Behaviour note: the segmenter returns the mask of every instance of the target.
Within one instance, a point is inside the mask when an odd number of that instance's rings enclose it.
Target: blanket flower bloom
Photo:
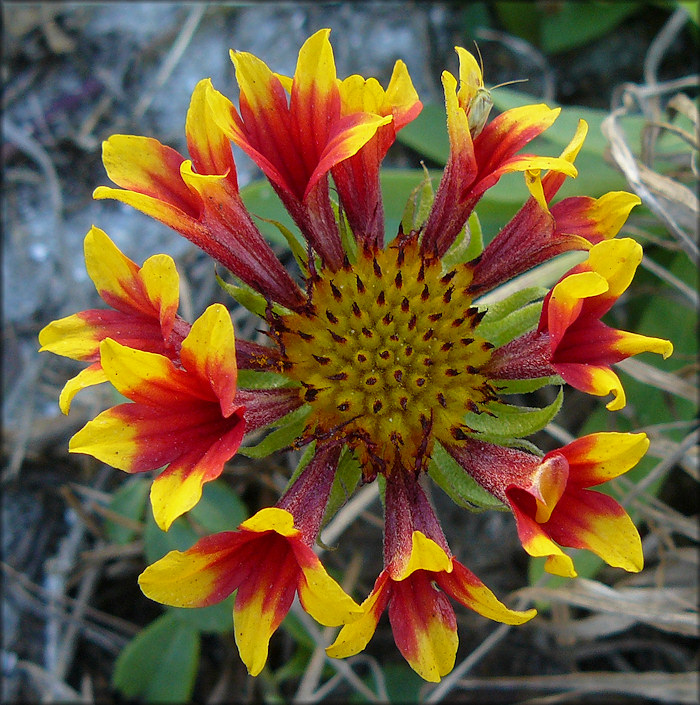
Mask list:
[[[278,449],[307,449],[283,496],[231,530],[202,538],[187,550],[171,552],[142,572],[142,592],[160,603],[183,607],[206,607],[236,592],[233,620],[236,643],[249,672],[256,676],[267,662],[270,640],[297,594],[302,608],[323,625],[343,626],[327,654],[337,658],[352,656],[367,647],[385,609],[400,653],[425,680],[438,681],[453,668],[459,640],[453,602],[499,622],[522,625],[536,613],[508,608],[451,551],[424,488],[430,478],[461,506],[509,509],[526,553],[546,557],[548,571],[575,576],[572,560],[560,547],[592,550],[611,565],[635,572],[643,566],[639,535],[626,513],[611,497],[590,489],[633,468],[649,446],[644,434],[592,434],[545,454],[523,438],[545,428],[561,407],[562,393],[544,409],[508,404],[508,394],[566,383],[595,395],[613,394],[610,410],[624,406],[624,392],[610,365],[645,350],[670,355],[670,342],[610,328],[600,321],[629,285],[642,256],[639,244],[617,235],[638,198],[625,192],[554,200],[566,177],[576,177],[574,162],[588,131],[582,120],[560,157],[542,156],[522,151],[556,121],[559,111],[540,104],[513,108],[490,119],[491,99],[475,57],[458,47],[459,76],[442,73],[451,154],[434,195],[427,175],[412,195],[397,233],[386,233],[380,167],[397,135],[423,108],[404,63],[398,60],[386,89],[375,78],[338,78],[327,28],[312,35],[301,48],[293,77],[280,75],[247,51],[230,52],[240,91],[237,107],[205,78],[195,87],[185,124],[189,159],[152,138],[116,134],[103,144],[103,160],[114,187],[99,186],[94,197],[117,199],[174,228],[228,269],[242,286],[221,285],[261,320],[269,345],[236,339],[227,307],[215,303],[191,324],[178,315],[178,276],[171,258],[156,254],[139,267],[118,250],[105,233],[94,227],[84,241],[87,270],[108,310],[88,310],[51,323],[40,333],[41,348],[90,365],[66,385],[59,402],[64,413],[79,390],[106,380],[128,400],[102,412],[71,439],[70,451],[88,454],[129,473],[158,471],[151,489],[152,514],[163,531],[199,502],[204,484],[218,477],[235,452],[261,455]],[[326,572],[313,550],[321,529],[358,485],[378,480],[384,491],[384,565],[369,595],[359,607]],[[239,193],[231,142],[255,161],[288,211],[305,245],[281,224],[299,267],[298,279],[287,272],[261,234]],[[523,172],[531,196],[484,250],[465,246],[480,198],[508,172]],[[588,254],[549,291],[538,286],[503,297],[493,306],[479,301],[519,274],[572,249]],[[250,434],[266,427],[276,429],[255,447]]]

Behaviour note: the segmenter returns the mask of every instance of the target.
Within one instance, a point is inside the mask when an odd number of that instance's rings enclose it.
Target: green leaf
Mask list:
[[[282,223],[276,220],[269,218],[257,217],[262,221],[271,224],[281,233],[284,238],[286,243],[293,255],[302,273],[305,275],[307,274],[307,251],[297,235],[296,235],[287,227]]]
[[[529,287],[515,293],[503,300],[489,305],[485,316],[478,328],[478,333],[497,347],[501,346],[522,335],[536,326],[539,320],[542,306],[542,302],[530,303],[532,301],[543,297],[548,290],[542,287]]]
[[[353,493],[359,482],[362,474],[361,467],[355,456],[349,447],[345,446],[340,457],[338,465],[333,481],[322,524],[323,527],[335,514]]]
[[[428,159],[442,166],[446,165],[450,152],[450,147],[446,124],[446,115],[444,106],[440,104],[429,103],[424,105],[423,109],[418,116],[398,133],[397,140]]]
[[[478,484],[452,457],[440,444],[435,442],[431,460],[428,468],[428,472],[432,479],[459,505],[475,511],[490,509],[505,509],[504,505],[495,497]]]
[[[249,516],[248,510],[238,495],[221,479],[218,479],[204,484],[201,500],[190,511],[188,515],[209,533],[214,533],[233,530]]]
[[[107,506],[112,511],[132,521],[137,522],[143,521],[149,493],[150,482],[142,477],[131,477],[115,493]],[[136,534],[136,530],[107,519],[104,523],[104,527],[107,539],[120,545],[128,544]]]
[[[416,186],[411,193],[406,203],[401,221],[401,228],[403,233],[408,233],[415,230],[419,230],[426,220],[428,216],[434,200],[434,191],[432,185],[432,181],[428,171],[423,164],[424,177],[423,181]]]
[[[494,386],[500,394],[504,395],[529,393],[548,385],[556,385],[560,386],[564,384],[563,379],[558,375],[552,375],[552,376],[528,379],[516,380],[505,380],[499,379],[494,382]]]
[[[195,608],[183,608],[169,607],[167,612],[180,622],[189,626],[200,632],[207,633],[230,634],[233,630],[233,606],[235,599],[235,593],[224,600],[216,604],[205,607]]]
[[[245,369],[240,369],[237,374],[237,387],[244,389],[265,389],[291,386],[294,382],[284,375],[274,372]]]
[[[641,10],[640,2],[564,2],[559,4],[556,10],[543,17],[540,30],[540,47],[546,54],[554,54],[580,47],[608,34],[614,29],[627,17]]]
[[[445,272],[458,264],[471,261],[480,255],[484,249],[482,230],[480,222],[475,210],[470,215],[464,228],[460,231],[455,240],[443,257],[442,261]]]
[[[380,173],[380,180],[386,224],[386,241],[391,241],[398,232],[400,223],[404,214],[406,203],[410,197],[413,190],[422,184],[425,177],[425,171],[417,169],[382,169]],[[442,172],[428,171],[431,179],[438,181]]]
[[[200,538],[185,517],[180,517],[173,522],[168,532],[164,532],[157,526],[151,512],[148,512],[144,534],[144,552],[148,563],[154,563],[172,550],[186,551]]]
[[[300,436],[306,425],[307,418],[310,412],[310,407],[306,405],[286,415],[274,425],[284,424],[275,430],[270,432],[261,442],[253,446],[243,446],[239,448],[238,453],[251,458],[262,458],[290,445],[294,440]]]
[[[154,621],[125,646],[117,658],[112,678],[112,686],[128,698],[139,698],[146,702],[183,703],[191,700],[200,656],[200,638],[196,629],[178,620],[172,614],[165,614]]]
[[[241,305],[254,314],[264,319],[266,318],[266,312],[268,304],[266,300],[262,295],[243,283],[239,285],[226,282],[216,273],[216,280],[220,287],[236,300]],[[272,312],[282,315],[289,312],[286,308],[277,303],[272,303]]]
[[[524,438],[544,428],[556,415],[560,409],[563,399],[563,389],[560,388],[556,398],[552,403],[542,408],[522,407],[496,402],[489,403],[488,408],[496,416],[491,416],[485,413],[477,414],[470,412],[466,414],[464,423],[472,429],[489,434],[494,437],[513,438]]]

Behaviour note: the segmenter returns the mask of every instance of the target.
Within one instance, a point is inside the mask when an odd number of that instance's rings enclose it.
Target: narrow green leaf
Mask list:
[[[238,285],[226,282],[216,273],[216,280],[220,287],[242,306],[254,314],[264,319],[268,304],[263,296],[246,285],[242,283]],[[281,314],[288,313],[288,309],[275,302],[272,306],[273,313]]]
[[[265,218],[258,216],[259,219],[272,225],[282,234],[300,269],[303,274],[307,275],[307,253],[305,248],[298,236],[294,234],[291,230],[282,223],[276,220],[269,218]]]
[[[342,452],[334,478],[322,525],[323,527],[329,521],[353,493],[359,482],[362,474],[360,465],[350,448],[346,446]]]
[[[274,372],[244,369],[238,370],[237,377],[237,384],[239,388],[246,389],[267,389],[292,386],[294,383],[287,376]]]
[[[563,379],[557,375],[552,376],[518,380],[497,380],[494,385],[498,392],[505,395],[514,394],[523,394],[528,393],[549,385],[564,385]]]
[[[117,658],[112,678],[112,686],[128,698],[139,698],[146,702],[183,703],[191,699],[199,661],[200,647],[200,638],[196,629],[178,620],[171,614],[165,614],[155,620],[126,645]]]
[[[137,522],[143,521],[149,493],[150,482],[143,477],[131,477],[114,493],[108,505],[109,509],[127,519]],[[107,519],[104,524],[105,533],[109,540],[118,544],[123,545],[131,541],[136,534],[135,530]]]
[[[542,408],[522,407],[510,405],[499,402],[492,402],[488,407],[496,416],[491,416],[485,413],[477,414],[470,412],[466,414],[464,423],[472,429],[497,436],[512,438],[522,438],[530,435],[544,428],[556,415],[560,409],[563,399],[563,389],[560,388],[558,395],[552,403]]]
[[[443,270],[447,271],[456,265],[471,261],[480,255],[483,250],[483,236],[480,222],[476,212],[474,211],[470,215],[466,224],[458,234],[454,242],[442,258]]]
[[[478,332],[494,345],[499,347],[521,336],[535,328],[540,318],[542,307],[542,302],[537,302],[528,305],[507,315],[498,321],[489,326],[487,334],[479,327]]]
[[[306,405],[287,415],[274,425],[284,424],[275,430],[270,432],[261,442],[253,446],[243,446],[239,448],[238,453],[251,458],[262,458],[290,445],[294,440],[300,436],[306,425],[307,418],[310,412],[310,407]]]
[[[452,457],[437,441],[434,446],[432,457],[429,465],[428,472],[432,479],[459,505],[475,511],[482,511],[488,509],[505,509],[504,505],[495,497],[478,484]]]

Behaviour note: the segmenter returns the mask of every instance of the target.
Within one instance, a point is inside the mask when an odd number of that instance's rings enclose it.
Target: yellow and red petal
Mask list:
[[[619,410],[626,406],[626,396],[621,382],[618,376],[610,367],[603,365],[592,365],[584,363],[563,363],[553,363],[554,367],[567,383],[579,390],[597,396],[604,396],[613,395],[613,399],[606,404],[606,408],[612,411]]]
[[[544,528],[554,541],[563,546],[590,550],[611,566],[622,568],[630,572],[639,572],[643,567],[643,554],[640,536],[631,519],[617,501],[607,495],[598,492],[582,489],[567,493],[558,504],[550,520]]]
[[[596,272],[590,271],[580,271],[568,275],[555,285],[544,301],[542,317],[549,331],[552,351],[556,351],[567,332],[582,313],[584,299],[605,295],[609,288],[608,283],[605,278]]]
[[[575,440],[561,448],[546,455],[545,459],[555,454],[561,454],[567,459],[569,466],[569,481],[573,486],[588,487],[600,484],[623,474],[636,465],[648,450],[650,442],[645,433],[602,432],[587,435]]]
[[[175,319],[179,301],[179,278],[173,259],[167,255],[161,254],[148,258],[140,268],[120,251],[105,232],[94,226],[85,236],[84,246],[86,269],[102,299],[109,305],[119,311],[154,319],[159,322],[165,338],[171,333]]]
[[[460,105],[457,95],[457,80],[449,71],[442,71],[442,81],[445,99],[447,122],[447,127],[450,144],[450,161],[459,164],[461,170],[460,177],[465,186],[472,183],[477,171],[477,165],[475,160],[473,143],[469,128],[468,118],[464,110]]]
[[[379,575],[370,594],[361,605],[362,615],[342,628],[334,642],[326,648],[326,653],[333,658],[345,658],[356,654],[363,650],[369,642],[375,631],[379,620],[391,597],[394,585],[385,569]]]
[[[344,116],[337,121],[328,136],[328,140],[316,166],[310,176],[303,194],[303,198],[307,197],[322,177],[340,162],[356,154],[375,134],[380,126],[388,124],[393,120],[391,116],[383,117],[367,113],[356,113],[356,114]]]
[[[445,594],[435,589],[432,584],[433,574],[423,571],[417,571],[404,580],[395,582],[389,606],[389,616],[396,645],[411,667],[426,681],[437,682],[453,669],[458,645],[457,625],[454,611]]]
[[[410,122],[415,119],[422,109],[422,104],[412,82],[405,63],[399,59],[394,66],[390,80],[385,93],[384,101],[376,111],[372,110],[366,112],[376,112],[381,115],[391,114],[393,118],[393,130],[397,132]]]
[[[219,401],[222,415],[228,418],[239,406],[234,400],[236,391],[237,371],[233,325],[228,310],[221,304],[213,304],[194,322],[188,335],[183,341],[180,353],[181,360],[188,373],[196,374],[200,379],[203,386],[209,386]]]
[[[363,613],[361,608],[345,593],[337,582],[329,575],[312,549],[299,540],[290,540],[290,544],[300,569],[300,573],[297,588],[300,601],[305,611],[313,617],[316,621],[325,626],[337,626],[351,622],[358,618]]]
[[[509,493],[509,499],[515,519],[520,542],[527,553],[534,557],[546,557],[545,570],[550,573],[559,576],[572,578],[577,576],[573,562],[550,537],[544,525],[537,523],[530,513],[530,508],[520,504],[524,498],[512,489]]]
[[[288,612],[295,594],[298,578],[299,568],[287,540],[283,537],[271,532],[263,535],[256,542],[255,567],[239,587],[234,605],[234,634],[241,658],[251,675],[258,675],[264,666],[268,655],[269,640]]]
[[[180,153],[155,139],[141,136],[115,134],[103,142],[102,156],[105,168],[110,179],[121,188],[159,200],[176,207],[192,216],[199,208],[198,200],[191,193],[180,177],[180,166],[184,159]]]
[[[99,359],[99,343],[103,339],[101,321],[102,311],[96,310],[89,310],[53,321],[41,330],[38,337],[41,345],[40,352],[47,351],[76,360],[94,360]]]
[[[146,596],[159,603],[179,607],[202,607],[217,603],[229,596],[249,574],[251,569],[255,567],[257,546],[254,539],[239,532],[224,532],[202,538],[187,551],[172,551],[146,569],[139,577],[139,585]]]
[[[518,625],[526,622],[536,615],[536,610],[530,609],[525,611],[511,610],[498,600],[495,596],[476,576],[457,560],[452,560],[453,569],[451,573],[439,573],[433,576],[439,586],[451,597],[463,605],[485,617],[500,622],[513,625]]]
[[[518,107],[505,111],[492,120],[474,140],[474,152],[479,168],[479,173],[482,178],[514,159],[514,154],[553,124],[560,112],[559,108],[551,109],[543,104],[537,104]],[[546,157],[532,157],[526,158],[520,157],[521,170],[528,168],[556,168],[566,174],[574,176],[578,173],[571,163],[565,159]],[[544,160],[534,163],[533,159]]]
[[[241,415],[233,424],[212,420],[208,429],[208,437],[197,439],[193,438],[200,428],[193,428],[184,442],[189,442],[189,450],[178,457],[155,479],[152,485],[150,495],[154,518],[161,530],[167,531],[174,520],[194,507],[201,499],[203,484],[219,477],[225,464],[237,451],[242,441],[245,431],[245,424]]]
[[[593,244],[612,238],[617,234],[626,221],[632,208],[642,202],[636,195],[626,192],[618,191],[608,193],[598,198],[582,196],[567,198],[552,206],[551,211],[556,221],[557,232],[575,235],[585,238],[589,242]]]
[[[211,388],[203,385],[201,379],[175,366],[171,360],[161,355],[127,347],[111,339],[105,339],[100,345],[100,353],[102,366],[109,380],[121,394],[136,402],[164,409],[172,408],[174,403],[193,403],[197,401],[218,401]]]
[[[411,551],[407,560],[400,565],[395,558],[391,565],[387,569],[393,580],[398,581],[406,579],[417,570],[424,570],[432,572],[452,572],[452,560],[442,548],[434,541],[419,531],[413,531]]]
[[[635,241],[630,238],[621,238],[602,241],[593,246],[590,250],[586,261],[577,266],[582,271],[591,271],[596,273],[607,281],[608,289],[605,293],[585,302],[583,309],[584,315],[599,318],[610,309],[614,303],[629,286],[642,259],[643,252],[641,246]]]
[[[190,204],[183,203],[175,205],[157,197],[146,195],[133,191],[101,186],[94,189],[93,196],[96,200],[113,199],[129,205],[147,215],[170,227],[196,242],[204,240],[208,235],[207,230],[197,223],[201,204],[197,201]],[[196,195],[192,199],[199,199]]]
[[[251,532],[260,533],[272,531],[286,538],[294,538],[300,535],[299,530],[294,527],[294,518],[291,513],[286,510],[275,507],[268,507],[260,510],[254,515],[240,524],[239,529]]]
[[[241,423],[238,416],[222,420],[218,405],[214,403],[185,404],[172,404],[161,407],[155,407],[137,403],[125,403],[104,411],[86,425],[70,439],[69,451],[88,454],[119,469],[132,473],[142,472],[163,467],[184,455],[204,458],[208,450],[218,442],[227,443],[226,435]]]
[[[543,459],[535,471],[528,480],[528,486],[518,485],[521,489],[526,491],[534,498],[536,506],[535,520],[539,523],[546,522],[566,490],[569,476],[568,462],[561,456],[556,454]]]
[[[87,387],[102,383],[107,381],[107,377],[102,369],[101,364],[97,361],[83,370],[77,375],[66,382],[59,396],[59,407],[62,412],[67,415],[69,413],[71,404],[73,399],[78,392]]]
[[[573,164],[586,138],[588,130],[588,125],[585,120],[579,119],[575,133],[568,145],[564,149],[561,154],[561,158]],[[561,172],[552,170],[545,175],[542,180],[542,185],[547,203],[551,201],[553,197],[558,191],[563,183],[566,175]]]
[[[196,85],[191,98],[186,120],[186,131],[188,150],[197,172],[202,175],[223,175],[233,188],[237,190],[237,181],[235,165],[229,140],[217,123],[212,113],[207,96],[212,87],[211,79],[203,79]]]
[[[247,52],[232,52],[231,57],[236,69],[236,75],[241,91],[241,117],[230,100],[211,86],[207,91],[207,99],[214,120],[231,141],[245,151],[272,183],[300,197],[303,191],[296,185],[297,179],[306,180],[296,172],[290,173],[287,168],[286,158],[298,163],[299,159],[289,126],[287,96],[282,85],[262,61]],[[266,90],[244,90],[244,86],[259,86],[267,86]],[[268,157],[266,146],[275,153],[276,158]]]

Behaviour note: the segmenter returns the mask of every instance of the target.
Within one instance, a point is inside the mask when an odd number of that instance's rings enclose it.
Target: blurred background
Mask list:
[[[2,625],[2,702],[191,701],[200,703],[345,700],[356,702],[575,703],[697,702],[697,439],[698,5],[694,2],[539,2],[193,3],[3,3],[2,48],[2,298],[3,314]],[[646,256],[632,286],[608,320],[617,327],[671,339],[677,352],[665,362],[646,355],[620,366],[629,401],[625,410],[611,415],[600,401],[567,389],[564,410],[536,441],[545,450],[581,434],[603,430],[646,430],[653,444],[639,470],[615,482],[612,490],[634,517],[643,535],[647,567],[633,577],[578,556],[581,578],[566,582],[548,579],[520,548],[511,515],[498,512],[472,514],[456,507],[435,489],[433,498],[455,554],[506,602],[539,606],[540,617],[514,630],[458,609],[460,644],[455,672],[437,686],[424,684],[401,659],[385,617],[365,653],[346,662],[326,661],[322,647],[333,638],[294,609],[272,640],[269,663],[257,680],[247,676],[232,639],[230,605],[195,611],[166,609],[143,598],[135,580],[145,565],[174,548],[189,547],[200,534],[233,528],[246,516],[275,501],[297,457],[235,458],[195,511],[164,536],[155,527],[145,506],[148,483],[67,451],[69,436],[113,401],[105,384],[80,393],[66,418],[57,409],[59,389],[82,366],[37,350],[37,334],[50,320],[101,304],[85,272],[81,241],[94,223],[137,263],[160,251],[174,256],[182,276],[182,313],[190,322],[214,300],[231,308],[238,335],[255,339],[257,323],[218,288],[211,260],[168,228],[116,202],[91,200],[92,189],[108,182],[101,163],[101,141],[116,133],[148,135],[185,153],[184,120],[193,87],[204,76],[235,102],[237,90],[228,48],[253,52],[277,72],[292,76],[300,44],[321,27],[330,27],[338,75],[376,76],[385,87],[397,58],[405,61],[425,109],[390,151],[383,180],[388,221],[397,224],[407,196],[421,178],[420,163],[439,171],[448,156],[440,72],[457,70],[456,44],[482,55],[487,87],[527,77],[528,81],[494,90],[495,110],[538,101],[563,106],[562,116],[536,145],[538,153],[558,155],[582,116],[589,122],[590,134],[576,163],[581,176],[568,182],[560,195],[634,191],[643,200],[621,232],[643,243]],[[323,560],[356,599],[364,599],[381,567],[381,507],[377,499],[363,497],[348,512],[354,521],[328,528],[334,544]],[[500,182],[477,207],[487,241],[510,219],[526,196],[521,177]],[[281,219],[285,217],[254,165],[236,150],[239,179],[253,214]],[[282,260],[290,257],[275,231],[268,233]]]

